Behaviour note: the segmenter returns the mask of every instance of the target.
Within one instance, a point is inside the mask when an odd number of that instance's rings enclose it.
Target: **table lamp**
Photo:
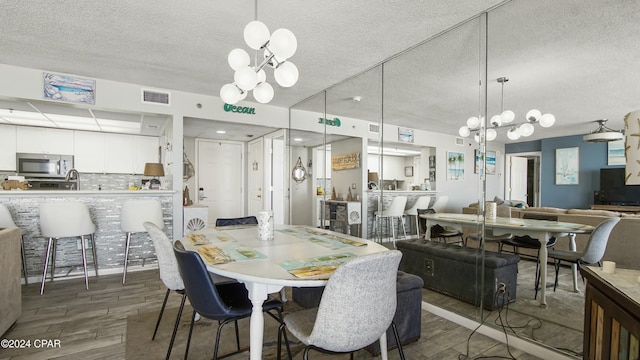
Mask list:
[[[146,176],[153,176],[155,177],[164,176],[164,171],[162,163],[145,163],[144,174]],[[160,180],[156,178],[152,178],[149,182],[150,184],[150,189],[160,189]]]

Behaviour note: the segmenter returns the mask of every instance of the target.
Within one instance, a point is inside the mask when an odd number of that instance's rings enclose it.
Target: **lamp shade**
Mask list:
[[[164,176],[164,172],[163,165],[160,163],[146,163],[145,166],[144,171],[144,175],[147,176]]]

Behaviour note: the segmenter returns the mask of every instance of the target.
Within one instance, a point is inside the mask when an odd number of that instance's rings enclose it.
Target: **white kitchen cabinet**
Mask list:
[[[133,163],[134,159],[133,148],[133,135],[111,134],[104,134],[105,144],[105,173],[120,173],[133,174]]]
[[[105,134],[97,132],[75,131],[74,136],[74,166],[79,172],[88,173],[101,173],[105,172]]]
[[[147,163],[156,163],[160,162],[158,137],[133,135],[133,173],[138,174],[143,174],[145,165]]]
[[[36,153],[53,154],[74,155],[74,132],[70,130],[19,126],[16,130],[16,148],[18,153]]]
[[[0,125],[0,170],[5,171],[16,171],[16,125]]]

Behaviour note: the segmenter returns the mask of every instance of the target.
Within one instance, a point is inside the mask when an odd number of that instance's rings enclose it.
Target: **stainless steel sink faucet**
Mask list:
[[[65,180],[67,181],[71,181],[71,180],[75,181],[75,190],[80,190],[80,184],[79,173],[76,169],[72,168],[66,173]],[[70,190],[74,190],[74,185],[72,185],[70,189]]]

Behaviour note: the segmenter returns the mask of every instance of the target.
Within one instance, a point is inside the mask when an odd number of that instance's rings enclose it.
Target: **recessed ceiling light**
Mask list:
[[[293,140],[297,142],[300,142],[304,139],[300,138],[294,138]]]
[[[216,133],[219,134],[224,134],[227,132],[223,130],[217,130]]]

